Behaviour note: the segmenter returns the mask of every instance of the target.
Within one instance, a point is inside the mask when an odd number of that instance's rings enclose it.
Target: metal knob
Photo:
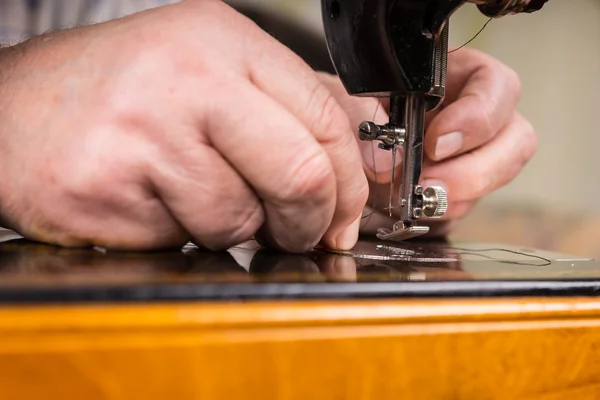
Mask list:
[[[372,141],[377,139],[381,132],[380,127],[376,124],[372,122],[368,121],[364,121],[359,125],[358,134],[360,140],[367,141]]]
[[[422,196],[423,200],[423,212],[427,217],[432,218],[440,218],[446,213],[448,206],[447,192],[443,188],[435,186],[433,186],[425,189]]]

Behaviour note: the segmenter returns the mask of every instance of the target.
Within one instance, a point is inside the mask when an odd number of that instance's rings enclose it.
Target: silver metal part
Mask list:
[[[389,216],[392,217],[393,215],[393,209],[394,191],[395,193],[394,187],[395,183],[396,157],[397,152],[395,147],[391,149],[392,155],[392,166],[390,184],[389,202],[388,204]]]
[[[447,194],[442,187],[429,187],[424,189],[419,183],[422,167],[423,151],[424,122],[426,106],[425,94],[420,93],[412,93],[405,97],[395,97],[391,99],[390,112],[390,123],[384,127],[368,121],[363,122],[359,127],[358,135],[361,140],[370,141],[376,140],[380,141],[379,147],[392,151],[392,171],[395,171],[395,157],[397,148],[403,146],[402,182],[400,190],[400,198],[398,202],[400,213],[400,221],[393,225],[393,229],[380,228],[377,235],[379,239],[401,241],[424,235],[429,232],[429,227],[416,224],[424,216],[431,218],[439,218],[443,216],[448,206]],[[390,215],[392,217],[394,188],[394,174],[392,174],[390,193]]]
[[[391,150],[404,144],[405,136],[405,131],[403,128],[391,125],[381,126],[369,121],[364,121],[359,125],[358,134],[360,140],[367,141],[381,141],[379,147],[386,150]]]
[[[448,53],[449,29],[450,21],[446,21],[438,39],[435,43],[433,62],[433,79],[431,91],[428,94],[428,109],[433,109],[438,107],[444,99],[446,86],[447,74]]]
[[[428,188],[424,190],[423,195],[423,212],[427,217],[432,218],[441,218],[446,212],[448,207],[448,203],[447,194],[443,188],[434,186]]]
[[[398,126],[391,124],[381,126],[369,121],[364,121],[359,125],[358,134],[359,139],[365,141],[380,141],[378,147],[385,150],[390,150],[392,153],[392,175],[390,183],[390,192],[388,208],[390,217],[392,217],[394,208],[393,204],[394,194],[395,171],[396,159],[396,152],[397,148],[403,146],[406,138],[406,130]]]
[[[400,219],[391,229],[380,228],[377,237],[384,240],[406,240],[429,233],[429,227],[416,225],[423,216],[430,218],[439,218],[444,215],[448,207],[447,193],[440,187],[423,188],[419,184],[422,168],[425,112],[439,106],[443,100],[445,93],[447,64],[449,21],[446,22],[437,38],[434,50],[433,76],[432,89],[427,93],[410,92],[405,96],[392,96],[390,100],[390,119],[387,125],[381,126],[369,121],[361,123],[358,130],[359,139],[366,141],[379,141],[379,148],[392,151],[392,178],[390,184],[389,215],[393,217],[393,209],[400,208]],[[402,178],[398,202],[398,207],[394,207],[395,164],[396,152],[399,147],[403,148]]]
[[[384,261],[420,263],[453,263],[460,262],[456,251],[447,251],[445,248],[431,247],[405,243],[401,244],[375,241],[364,241],[360,240],[352,250],[346,251],[333,250],[323,247],[316,248],[315,251],[340,256],[351,257],[357,259]]]
[[[406,136],[403,158],[402,184],[400,190],[401,202],[400,215],[400,219],[406,223],[410,223],[415,219],[413,211],[416,208],[420,208],[419,199],[420,196],[418,184],[420,179],[422,167],[425,108],[425,99],[423,94],[417,93],[411,93],[405,98],[404,117]]]
[[[415,225],[405,227],[403,222],[399,220],[399,222],[395,224],[393,230],[391,230],[388,228],[379,228],[378,230],[377,237],[382,240],[392,241],[390,240],[398,241],[402,241],[425,235],[429,232],[429,227],[425,226]]]

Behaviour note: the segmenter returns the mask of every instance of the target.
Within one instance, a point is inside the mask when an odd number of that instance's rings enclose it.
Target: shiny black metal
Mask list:
[[[481,12],[485,15],[491,17],[500,17],[504,15],[504,11],[511,11],[510,8],[507,8],[507,0],[495,0],[497,1],[488,0],[486,4],[479,4],[478,7]],[[548,0],[531,0],[527,1],[525,5],[521,5],[516,0],[512,0],[518,4],[514,7],[520,12],[530,13],[538,11],[542,9],[542,8]]]
[[[449,18],[466,0],[322,0],[324,29],[332,62],[346,89],[351,95],[364,96],[402,96],[409,92],[419,92],[439,97],[434,90],[436,67],[436,51],[440,36],[444,33],[444,25]]]

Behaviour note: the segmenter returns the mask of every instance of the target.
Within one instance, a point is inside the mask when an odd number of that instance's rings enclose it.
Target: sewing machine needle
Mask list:
[[[392,151],[392,159],[391,180],[390,184],[389,205],[389,216],[392,217],[393,215],[393,209],[394,187],[395,176],[396,156],[396,146],[394,146],[391,151]]]

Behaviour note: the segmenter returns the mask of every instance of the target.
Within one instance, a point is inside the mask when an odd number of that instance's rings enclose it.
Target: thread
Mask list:
[[[449,250],[455,250],[464,255],[473,255],[481,257],[502,263],[509,264],[525,266],[529,266],[542,267],[551,265],[552,261],[549,259],[544,257],[513,250],[498,248],[476,249],[467,249],[455,247],[448,247]],[[511,261],[499,260],[496,258],[484,255],[478,253],[489,252],[494,252],[492,251],[505,252],[526,257],[540,260],[544,262],[544,264],[535,264],[527,263],[516,261]]]
[[[494,18],[489,18],[488,20],[483,26],[471,39],[461,46],[453,50],[448,52],[448,54],[450,54],[459,50],[463,48],[469,44],[477,38],[484,30],[487,26],[492,20]]]

